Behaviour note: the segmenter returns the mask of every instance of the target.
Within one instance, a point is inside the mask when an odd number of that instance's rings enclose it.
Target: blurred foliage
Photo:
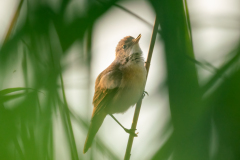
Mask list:
[[[238,76],[239,71],[239,67],[237,63],[239,64],[240,46],[236,46],[234,50],[234,57],[220,68],[205,85],[200,87],[198,83],[198,79],[196,67],[197,62],[194,57],[191,30],[188,10],[186,1],[160,0],[162,1],[152,1],[153,5],[160,22],[161,30],[161,36],[164,42],[167,67],[167,79],[169,94],[170,107],[172,119],[171,119],[174,130],[171,136],[155,155],[153,159],[168,159],[171,155],[171,159],[184,160],[230,159],[235,160],[240,159],[239,154],[239,136],[240,132],[239,123],[239,112],[240,110],[239,101],[236,97],[240,93],[238,81],[240,80]],[[215,145],[216,152],[212,156],[210,145]],[[216,89],[209,93],[207,92],[217,85]],[[217,139],[218,142],[213,142],[213,139]],[[227,78],[223,75],[229,74]],[[219,80],[223,81],[219,85]]]
[[[110,0],[102,2],[96,1],[86,1],[84,13],[66,22],[66,9],[71,1],[67,0],[59,1],[57,9],[41,1],[24,1],[26,8],[25,20],[1,47],[0,54],[0,150],[0,159],[7,160],[15,159],[30,160],[54,159],[55,150],[54,145],[54,130],[53,125],[59,112],[61,116],[59,120],[63,125],[68,145],[67,147],[72,159],[86,159],[77,148],[72,127],[72,121],[75,120],[83,130],[88,130],[88,121],[70,111],[65,95],[62,73],[65,68],[61,66],[61,60],[71,46],[77,41],[84,42],[84,36],[88,32],[88,48],[91,48],[91,31],[95,21],[112,6],[118,1]],[[167,74],[167,85],[169,93],[169,99],[171,114],[171,124],[174,129],[165,144],[160,147],[152,159],[160,159],[193,160],[236,160],[240,159],[240,97],[240,73],[239,66],[240,44],[229,53],[229,58],[219,69],[215,70],[210,80],[203,86],[199,86],[196,65],[207,66],[195,60],[192,42],[191,28],[186,1],[162,0],[150,0],[160,23],[161,31],[161,39],[164,43]],[[119,159],[109,147],[105,146],[102,140],[98,138],[96,148],[110,159]],[[16,69],[21,73],[23,80],[19,80],[20,86],[11,88],[11,75],[18,64],[22,64]],[[91,63],[91,56],[89,51],[87,64]],[[211,145],[215,145],[215,153],[211,153]],[[217,142],[212,141],[217,138]]]
[[[73,115],[69,109],[65,96],[64,85],[61,72],[65,69],[60,66],[61,60],[68,49],[74,42],[78,41],[83,42],[84,35],[87,29],[93,24],[96,19],[115,3],[115,1],[108,1],[103,5],[99,3],[86,3],[86,9],[85,13],[69,22],[66,22],[65,12],[70,1],[64,0],[59,3],[59,7],[57,11],[52,7],[46,3],[38,1],[24,1],[27,12],[24,24],[20,27],[18,27],[16,33],[6,40],[0,51],[0,71],[1,75],[0,82],[1,89],[0,94],[0,142],[0,159],[8,160],[13,159],[35,160],[40,159],[54,159],[54,135],[53,124],[59,111],[60,113],[61,121],[63,125],[68,145],[68,151],[71,155],[71,159],[84,159],[78,153],[72,127],[71,116],[87,129],[87,122],[80,117]],[[11,70],[21,63],[22,68],[17,68],[18,72],[22,72],[23,82],[24,88],[6,88],[12,73],[16,71]],[[113,152],[105,146],[100,139],[97,144],[104,149],[103,151],[107,153],[111,159],[117,159]],[[12,101],[13,103],[8,104],[7,101]]]

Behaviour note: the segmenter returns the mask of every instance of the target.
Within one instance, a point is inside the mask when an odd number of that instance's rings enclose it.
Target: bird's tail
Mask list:
[[[99,114],[94,116],[91,121],[89,129],[85,143],[83,153],[86,153],[91,146],[92,144],[92,142],[95,136],[103,122],[106,116],[106,114],[105,113],[101,113]]]

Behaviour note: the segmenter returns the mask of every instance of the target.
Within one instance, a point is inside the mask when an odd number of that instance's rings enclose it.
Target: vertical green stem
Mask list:
[[[195,59],[193,50],[191,33],[191,29],[186,1],[164,0],[159,1],[155,0],[151,0],[152,3],[158,16],[161,27],[161,39],[163,40],[166,62],[167,83],[168,87],[169,103],[171,114],[171,121],[174,128],[173,133],[173,138],[172,149],[174,153],[171,158],[180,160],[185,159],[203,160],[208,160],[208,151],[210,132],[210,128],[211,120],[208,112],[205,111],[203,106],[202,95],[198,81],[197,70],[195,64],[190,61],[188,57]]]
[[[156,17],[153,30],[151,40],[149,49],[148,54],[147,60],[145,64],[145,66],[147,71],[147,75],[148,77],[148,73],[150,66],[150,64],[152,56],[154,46],[156,38],[156,37],[158,30],[159,23],[158,22]],[[141,107],[142,101],[142,99],[140,99],[137,104],[135,110],[134,114],[133,121],[131,128],[132,129],[136,129],[138,119]],[[124,160],[129,160],[131,155],[131,151],[134,138],[135,137],[130,134],[129,133],[129,137],[127,146],[125,154]]]

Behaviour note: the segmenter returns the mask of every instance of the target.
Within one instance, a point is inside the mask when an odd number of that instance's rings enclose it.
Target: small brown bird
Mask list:
[[[96,80],[95,85],[95,93],[93,99],[93,104],[94,106],[92,114],[90,127],[88,133],[85,143],[83,153],[86,153],[91,146],[93,140],[96,134],[103,122],[105,118],[108,114],[111,115],[115,113],[123,113],[136,103],[142,97],[144,90],[146,79],[146,70],[144,66],[144,59],[142,55],[142,51],[138,43],[141,37],[141,33],[136,39],[130,36],[124,37],[118,44],[116,48],[116,52],[115,59],[104,71],[100,73]]]

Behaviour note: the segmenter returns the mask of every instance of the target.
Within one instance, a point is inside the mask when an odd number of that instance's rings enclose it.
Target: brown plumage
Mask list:
[[[116,57],[109,67],[107,67],[104,71],[100,73],[96,80],[95,85],[95,93],[93,99],[93,104],[94,106],[92,114],[91,122],[88,133],[85,143],[83,153],[86,153],[91,146],[93,140],[95,136],[103,122],[107,114],[124,113],[127,109],[135,104],[141,97],[143,92],[146,79],[146,70],[144,66],[144,61],[142,56],[142,52],[138,44],[141,34],[135,39],[130,36],[123,38],[118,44],[116,48]]]

